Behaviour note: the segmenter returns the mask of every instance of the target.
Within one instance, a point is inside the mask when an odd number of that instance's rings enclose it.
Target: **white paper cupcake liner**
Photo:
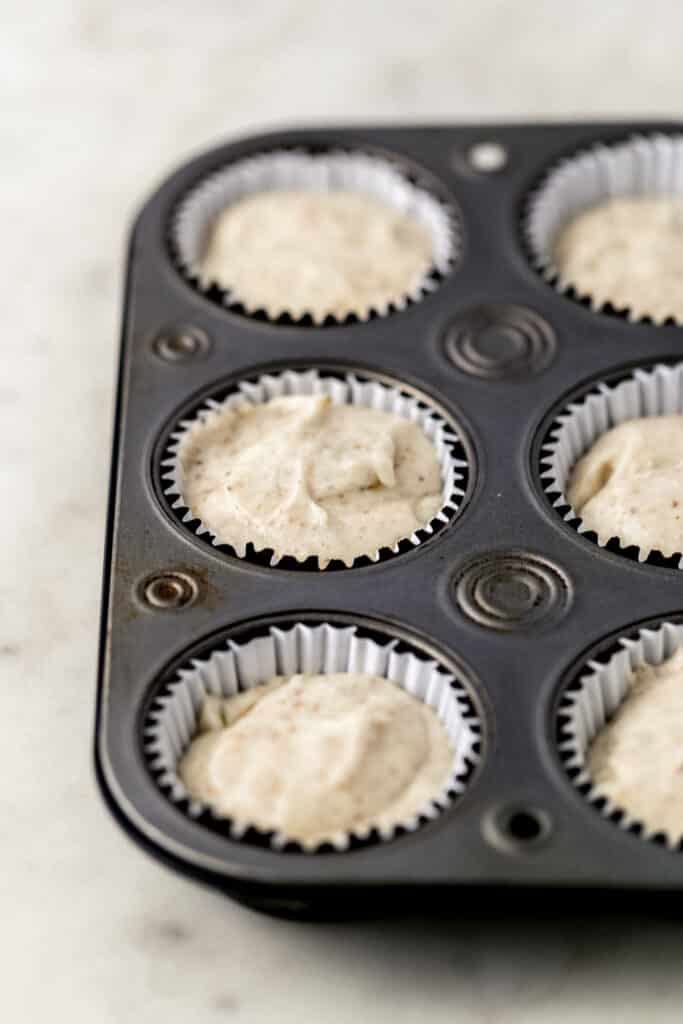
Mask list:
[[[373,562],[398,553],[403,540],[416,547],[456,514],[464,496],[470,469],[461,440],[454,428],[434,409],[418,398],[376,380],[349,373],[341,377],[327,376],[315,369],[301,371],[288,370],[280,373],[263,374],[254,380],[238,381],[233,392],[220,402],[209,398],[192,418],[181,420],[171,435],[161,462],[163,493],[177,517],[197,535],[241,558],[249,558],[248,547],[237,550],[221,540],[190,510],[183,495],[183,475],[179,452],[185,434],[198,420],[206,420],[218,412],[238,407],[246,403],[264,403],[276,397],[317,394],[328,395],[335,404],[347,403],[389,412],[417,424],[434,445],[441,471],[442,489],[442,507],[433,519],[408,537],[400,539],[392,546],[357,557],[348,567],[352,567],[368,559]],[[272,555],[269,564],[273,566],[293,557],[284,552]],[[318,561],[318,569],[327,568]],[[260,552],[272,550],[260,547]]]
[[[201,291],[210,292],[212,284],[201,284],[201,265],[212,224],[221,211],[245,196],[279,189],[308,189],[312,191],[344,191],[365,194],[380,200],[398,212],[409,216],[426,230],[432,240],[433,265],[407,294],[399,295],[389,305],[351,312],[348,314],[366,320],[369,315],[386,316],[391,311],[404,309],[409,302],[417,302],[424,295],[439,286],[435,275],[445,276],[460,254],[463,239],[455,212],[424,189],[411,183],[390,161],[358,152],[339,152],[311,155],[301,151],[277,150],[234,162],[208,176],[189,193],[178,207],[171,224],[171,244],[182,273]],[[242,306],[240,296],[217,285],[225,306]],[[286,313],[294,321],[312,313],[299,315],[286,311],[272,318],[275,321]],[[267,313],[265,310],[247,309],[248,314]]]
[[[312,852],[327,844],[338,850],[348,850],[353,841],[366,841],[375,837],[384,842],[395,837],[399,830],[415,831],[424,821],[438,817],[464,790],[479,759],[480,723],[466,690],[450,672],[434,660],[427,660],[408,650],[394,638],[381,642],[359,634],[356,626],[336,626],[325,622],[317,625],[297,624],[281,628],[271,626],[261,634],[241,644],[229,639],[206,659],[192,661],[153,703],[144,728],[144,748],[152,771],[171,801],[192,818],[223,826],[233,838],[242,838],[251,831],[276,850],[295,842],[281,833],[264,833],[246,821],[239,822],[219,816],[211,807],[191,797],[177,773],[177,764],[197,731],[199,713],[206,695],[227,697],[259,685],[278,675],[306,674],[363,673],[381,676],[401,686],[405,691],[433,708],[448,733],[453,749],[452,773],[446,785],[418,814],[391,827],[340,832],[306,851]]]
[[[533,264],[561,292],[575,293],[580,301],[587,301],[594,311],[602,312],[612,310],[632,321],[654,319],[597,300],[588,293],[578,292],[573,282],[563,277],[553,258],[553,249],[559,233],[568,222],[586,209],[615,197],[634,196],[683,196],[683,135],[656,135],[638,136],[616,145],[598,144],[583,152],[563,160],[550,170],[545,179],[529,199],[523,227]]]
[[[618,537],[598,536],[586,526],[578,512],[572,508],[566,496],[572,471],[577,462],[606,431],[628,420],[650,416],[683,414],[683,362],[673,366],[660,364],[647,371],[639,369],[616,385],[597,384],[597,389],[581,400],[570,403],[556,419],[541,450],[541,482],[553,506],[559,510],[564,520],[601,547],[617,547],[618,552],[642,561],[683,569],[683,553],[668,555],[635,546],[622,546]]]
[[[626,831],[632,831],[647,840],[664,835],[669,848],[680,848],[680,843],[659,830],[650,828],[643,822],[631,815],[628,808],[615,805],[593,782],[587,768],[587,756],[591,743],[627,697],[633,684],[635,671],[646,665],[657,666],[674,655],[683,644],[683,625],[667,622],[656,628],[641,629],[635,639],[623,637],[618,641],[618,650],[604,663],[589,660],[584,674],[579,677],[578,688],[565,691],[558,712],[559,752],[575,786],[579,788],[589,802],[596,805],[601,814]]]

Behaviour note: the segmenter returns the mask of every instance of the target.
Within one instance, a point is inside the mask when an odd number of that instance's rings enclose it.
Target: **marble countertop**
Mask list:
[[[603,1021],[681,1021],[683,921],[647,915],[618,920],[600,914],[536,921],[523,915],[459,915],[437,922],[424,915],[397,921],[307,925],[260,917],[168,872],[133,846],[108,816],[96,790],[90,761],[99,598],[113,392],[125,235],[135,207],[171,166],[222,137],[270,125],[328,119],[381,121],[680,114],[682,8],[675,2],[557,5],[551,2],[453,4],[268,2],[152,0],[136,6],[97,0],[46,0],[24,11],[13,0],[0,0],[3,156],[0,195],[5,258],[1,287],[3,373],[0,378],[4,542],[0,548],[0,715],[3,755],[0,794],[0,948],[3,1018],[10,1024],[48,1020],[82,1024],[148,1021],[346,1022],[358,1019],[496,1024]]]

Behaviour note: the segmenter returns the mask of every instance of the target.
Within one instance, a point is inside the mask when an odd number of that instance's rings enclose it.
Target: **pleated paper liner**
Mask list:
[[[446,811],[465,790],[480,759],[482,725],[466,686],[451,670],[419,650],[384,633],[351,625],[341,626],[326,622],[315,624],[298,621],[292,624],[264,626],[240,643],[232,639],[220,643],[207,657],[190,661],[151,700],[144,722],[144,752],[151,771],[166,796],[180,811],[198,823],[230,838],[289,852],[311,852],[348,851],[367,844],[385,842],[412,831]],[[227,697],[265,683],[275,675],[310,674],[330,674],[343,672],[366,673],[389,679],[414,697],[433,708],[447,732],[454,753],[451,773],[443,788],[414,817],[383,828],[363,828],[332,834],[327,841],[305,847],[283,834],[262,831],[247,821],[234,821],[218,815],[212,808],[190,796],[177,772],[177,764],[196,733],[200,709],[206,695]]]
[[[633,560],[655,566],[676,569],[683,569],[683,553],[677,552],[667,554],[654,550],[645,550],[634,545],[624,546],[618,537],[598,537],[594,531],[587,528],[580,515],[569,503],[567,496],[572,470],[580,458],[610,429],[631,419],[651,416],[683,414],[683,362],[675,365],[658,364],[651,369],[636,369],[618,383],[611,385],[600,382],[585,396],[569,403],[553,422],[541,447],[540,459],[541,483],[550,503],[564,521],[585,538],[601,547]]]
[[[299,149],[270,151],[230,163],[206,177],[187,193],[174,212],[170,226],[171,252],[182,274],[199,291],[224,307],[271,323],[330,324],[349,322],[384,316],[403,309],[435,290],[459,260],[462,248],[462,232],[456,207],[415,182],[403,171],[399,162],[357,151],[335,151],[311,153]],[[426,230],[431,240],[433,256],[431,265],[406,292],[396,294],[391,300],[373,305],[368,309],[351,309],[340,319],[332,311],[326,316],[314,316],[312,312],[299,314],[285,308],[269,311],[261,306],[247,306],[240,295],[214,281],[203,280],[202,263],[212,228],[220,212],[245,197],[282,189],[321,192],[344,191],[376,198],[393,210],[409,217]]]
[[[240,381],[220,400],[211,398],[205,401],[190,418],[182,419],[172,431],[162,450],[160,467],[163,496],[174,516],[193,534],[225,553],[256,564],[287,569],[321,570],[317,557],[311,556],[302,562],[284,552],[277,555],[269,548],[256,550],[251,544],[240,551],[221,541],[189,508],[183,495],[183,475],[179,452],[184,436],[194,423],[227,408],[235,408],[246,403],[263,403],[280,396],[325,394],[336,404],[347,403],[385,411],[417,424],[433,444],[441,470],[442,506],[435,517],[408,537],[400,539],[391,546],[355,558],[351,568],[383,561],[419,545],[447,524],[457,513],[467,492],[472,469],[467,449],[457,429],[424,399],[358,373],[333,374],[323,370],[310,369],[264,374],[253,379]],[[323,567],[322,571],[350,568],[336,558]]]
[[[585,150],[563,159],[550,169],[538,187],[533,190],[525,205],[522,226],[523,233],[532,264],[557,291],[589,307],[594,311],[618,316],[634,322],[655,322],[654,316],[637,314],[630,308],[598,300],[587,291],[579,290],[571,280],[564,278],[554,259],[554,246],[561,231],[573,218],[591,207],[617,197],[683,197],[683,135],[655,134],[635,137],[616,144],[598,143]],[[674,316],[658,320],[659,324],[676,323]]]
[[[657,666],[671,657],[683,644],[683,625],[673,622],[664,622],[654,628],[642,628],[633,635],[621,637],[599,660],[591,660],[566,688],[558,704],[556,730],[559,754],[572,782],[585,798],[604,817],[626,832],[674,850],[683,849],[683,840],[674,839],[664,832],[651,828],[631,814],[628,808],[615,805],[593,781],[587,767],[587,755],[592,741],[605,726],[629,695],[636,670],[645,665]]]

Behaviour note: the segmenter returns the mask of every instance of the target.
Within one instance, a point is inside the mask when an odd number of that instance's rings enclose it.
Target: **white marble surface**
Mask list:
[[[96,792],[90,762],[100,570],[124,236],[132,211],[168,168],[221,136],[277,123],[321,119],[412,120],[613,114],[680,115],[682,14],[678,2],[593,2],[348,3],[147,0],[135,5],[103,0],[45,0],[33,5],[0,0],[0,121],[2,132],[0,211],[5,266],[1,281],[2,351],[0,422],[3,437],[0,571],[0,954],[3,1021],[115,1024],[133,1021],[183,1022],[408,1021],[510,1022],[681,1021],[683,922],[656,919],[464,919],[310,926],[259,917],[168,873],[133,847],[109,818]]]

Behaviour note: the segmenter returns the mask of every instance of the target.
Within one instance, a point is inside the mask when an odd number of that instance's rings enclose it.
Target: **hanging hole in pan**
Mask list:
[[[508,151],[502,143],[494,140],[483,140],[472,145],[467,152],[467,159],[471,168],[478,173],[489,174],[500,172],[507,166],[509,156]]]
[[[522,843],[534,842],[543,834],[543,824],[536,811],[519,810],[513,813],[510,817],[507,823],[507,830],[510,837],[516,841]]]
[[[519,852],[534,849],[544,843],[551,833],[551,820],[547,812],[533,805],[521,804],[513,804],[498,809],[484,822],[484,833],[489,842],[509,852]]]

